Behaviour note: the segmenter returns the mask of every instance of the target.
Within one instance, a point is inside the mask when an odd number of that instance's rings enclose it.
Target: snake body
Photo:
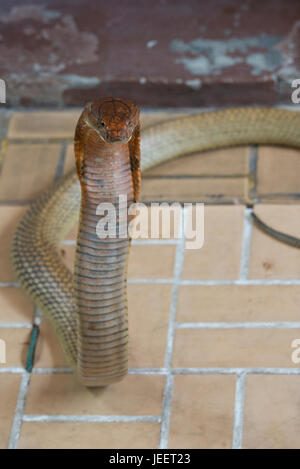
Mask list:
[[[64,177],[32,204],[19,225],[13,240],[12,255],[14,268],[22,285],[41,310],[45,312],[52,323],[70,364],[82,383],[87,386],[101,386],[119,380],[127,373],[128,361],[128,345],[126,289],[126,276],[130,239],[98,239],[95,230],[100,217],[95,213],[98,202],[108,201],[116,205],[118,196],[126,193],[128,204],[138,200],[140,181],[139,170],[144,171],[160,163],[185,154],[228,146],[256,144],[274,144],[300,148],[300,113],[280,109],[256,107],[250,108],[237,108],[201,113],[166,122],[143,130],[141,141],[141,161],[139,165],[139,137],[138,108],[132,103],[125,100],[108,98],[87,104],[78,122],[75,135],[75,151],[77,170]],[[59,247],[69,230],[77,222],[80,211],[80,220],[74,278],[62,262],[59,252]],[[110,135],[103,135],[103,123],[109,127]]]

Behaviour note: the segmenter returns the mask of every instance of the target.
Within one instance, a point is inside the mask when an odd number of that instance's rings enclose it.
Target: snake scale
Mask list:
[[[130,101],[117,98],[105,98],[86,105],[79,119],[75,134],[75,154],[77,170],[70,173],[34,201],[20,223],[13,239],[12,260],[18,278],[30,296],[51,321],[68,360],[81,383],[87,386],[102,386],[122,379],[128,370],[128,329],[126,287],[127,268],[130,242],[129,237],[101,239],[95,234],[99,217],[96,213],[97,205],[104,201],[116,205],[120,193],[127,196],[127,205],[139,199],[140,183],[140,173],[156,165],[176,157],[195,152],[237,145],[262,144],[275,144],[300,148],[300,113],[286,110],[262,107],[236,108],[199,113],[156,125],[143,131],[140,139],[138,107]],[[63,263],[59,251],[60,244],[77,220],[80,212],[80,219],[77,243],[74,277]],[[117,224],[120,228],[124,222],[121,211],[117,216]]]

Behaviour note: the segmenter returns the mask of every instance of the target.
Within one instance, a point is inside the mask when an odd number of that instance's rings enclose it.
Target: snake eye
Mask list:
[[[103,128],[105,125],[105,123],[102,119],[100,123]]]

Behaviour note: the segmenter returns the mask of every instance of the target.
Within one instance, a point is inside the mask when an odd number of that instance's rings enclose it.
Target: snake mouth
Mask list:
[[[105,141],[109,143],[128,143],[128,142],[130,139],[130,137],[114,137],[108,136],[110,137],[106,137]]]
[[[132,136],[132,134],[130,134],[127,132],[118,133],[114,132],[106,132],[102,137],[103,140],[108,143],[118,143],[123,144],[128,143]]]

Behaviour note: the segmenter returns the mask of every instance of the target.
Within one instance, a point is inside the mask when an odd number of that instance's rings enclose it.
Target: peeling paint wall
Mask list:
[[[267,71],[272,71],[279,67],[282,63],[281,53],[275,48],[282,40],[282,38],[264,34],[255,37],[235,38],[216,40],[198,38],[186,43],[179,39],[171,41],[170,46],[170,50],[181,57],[175,59],[175,63],[182,64],[188,71],[194,75],[218,75],[222,73],[224,69],[241,63],[246,64],[250,67],[250,73],[253,75],[259,75]]]
[[[59,11],[49,9],[41,5],[13,6],[8,14],[0,17],[0,54],[2,63],[1,70],[5,75],[8,84],[10,101],[12,105],[17,105],[29,103],[61,104],[64,90],[75,88],[93,88],[100,83],[100,77],[87,77],[63,72],[72,65],[96,63],[98,59],[97,51],[98,47],[98,37],[86,31],[79,31],[73,17],[69,14],[63,14]],[[10,44],[9,40],[3,41],[1,39],[8,36],[12,31],[18,31],[18,35],[24,39],[17,43]]]
[[[131,0],[127,3],[122,0],[46,0],[0,0],[0,79],[4,79],[7,87],[7,105],[12,106],[80,106],[96,96],[111,95],[126,96],[145,106],[216,106],[221,105],[290,103],[291,81],[300,77],[300,0],[265,0],[261,2],[254,0],[212,0],[206,3],[195,0]]]

